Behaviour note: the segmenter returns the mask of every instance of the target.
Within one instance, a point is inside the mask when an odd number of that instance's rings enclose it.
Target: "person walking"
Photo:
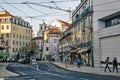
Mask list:
[[[108,69],[110,73],[111,71],[109,65],[109,57],[107,57],[105,61],[106,66],[104,71],[106,72],[106,69]]]
[[[118,58],[114,57],[113,62],[113,73],[116,68],[116,70],[117,74],[118,72],[118,68],[117,59]]]
[[[77,67],[80,68],[80,64],[81,64],[80,58],[78,58],[77,61]]]

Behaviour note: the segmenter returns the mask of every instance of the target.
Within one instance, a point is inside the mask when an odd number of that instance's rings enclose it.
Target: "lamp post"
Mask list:
[[[94,67],[94,61],[93,48],[93,38],[92,40],[93,36],[93,30],[92,25],[90,29],[91,35],[91,53],[92,63],[92,67]]]

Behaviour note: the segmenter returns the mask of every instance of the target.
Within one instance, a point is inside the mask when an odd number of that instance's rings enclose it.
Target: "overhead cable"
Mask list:
[[[19,11],[19,12],[24,13],[24,14],[29,16],[29,15],[21,10],[10,4],[4,0],[3,1],[8,4],[12,7]]]
[[[68,2],[72,2],[75,1],[73,2],[78,1],[80,0],[68,0],[64,1],[65,0],[61,1],[55,1],[53,2],[57,3],[61,3]],[[0,3],[1,4],[24,4],[24,2],[20,3],[21,2],[12,2],[14,3],[10,2],[12,3]],[[54,1],[48,1],[50,2],[35,2],[37,3],[41,3],[39,4],[44,3],[51,3]]]
[[[34,8],[30,6],[31,5],[26,2],[30,9],[31,8],[32,9],[45,15],[49,15],[45,13]]]

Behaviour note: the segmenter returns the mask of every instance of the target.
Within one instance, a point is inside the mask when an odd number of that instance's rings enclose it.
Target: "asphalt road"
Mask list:
[[[66,70],[58,67],[48,62],[40,62],[39,61],[38,66],[34,65],[30,66],[32,65],[21,64],[17,63],[13,63],[7,66],[7,70],[8,70],[15,73],[19,74],[19,76],[5,77],[4,76],[4,80],[120,80],[120,78],[116,77],[108,76],[97,75],[93,74],[83,73],[71,71]]]

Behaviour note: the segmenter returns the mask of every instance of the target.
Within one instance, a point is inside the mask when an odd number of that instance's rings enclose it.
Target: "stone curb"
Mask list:
[[[110,73],[112,74],[108,73],[101,72],[97,73],[99,72],[95,72],[83,71],[75,70],[68,68],[70,67],[67,68],[59,65],[53,62],[51,62],[52,64],[60,68],[67,70],[78,72],[82,72],[87,73],[100,75],[110,76],[115,77],[120,77],[119,75],[114,75],[115,73]],[[116,73],[116,74],[117,74],[118,73]]]

